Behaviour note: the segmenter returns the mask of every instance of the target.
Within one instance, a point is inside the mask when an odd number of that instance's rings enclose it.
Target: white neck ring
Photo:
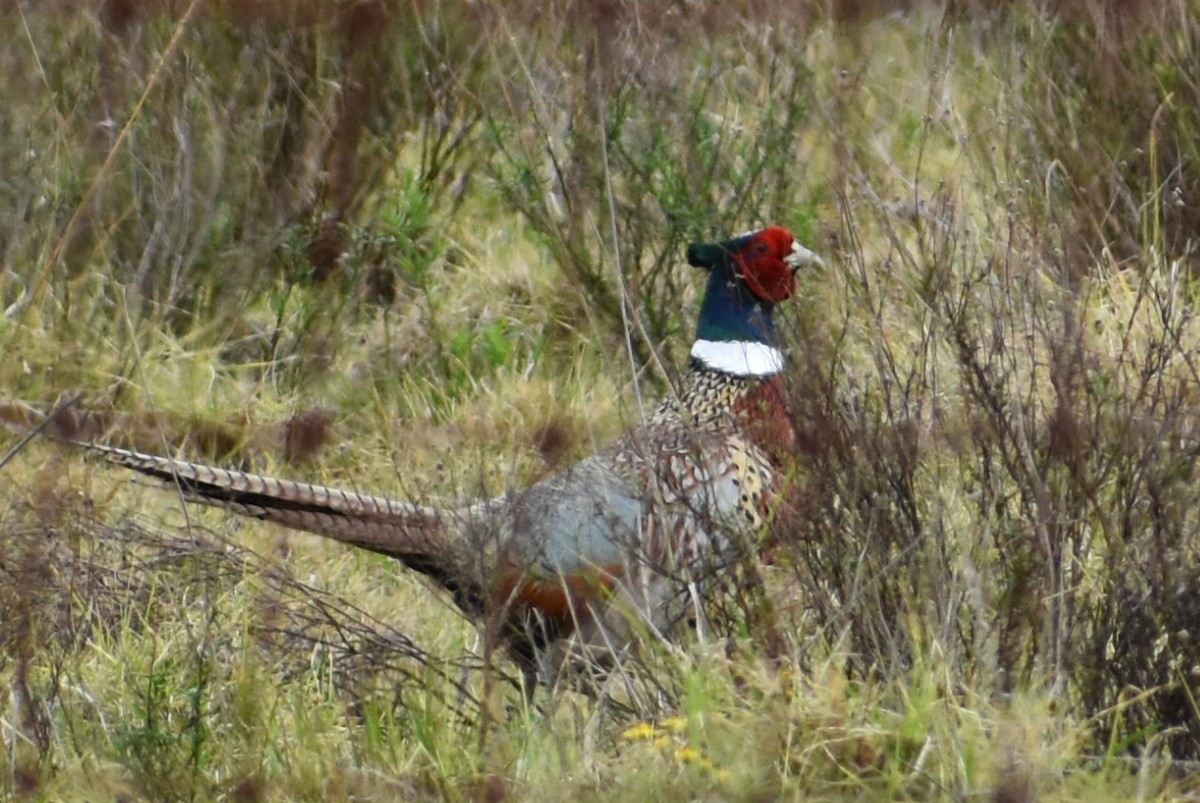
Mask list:
[[[762,377],[780,373],[784,367],[784,355],[779,349],[761,342],[749,341],[714,341],[698,339],[692,344],[691,357],[697,360],[707,368],[736,376]]]

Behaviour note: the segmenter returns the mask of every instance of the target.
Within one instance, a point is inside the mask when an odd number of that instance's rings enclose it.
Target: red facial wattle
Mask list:
[[[780,227],[771,227],[758,234],[750,246],[734,257],[748,289],[761,301],[776,303],[787,299],[794,293],[796,284],[794,273],[784,259],[793,249],[793,237],[787,230]]]

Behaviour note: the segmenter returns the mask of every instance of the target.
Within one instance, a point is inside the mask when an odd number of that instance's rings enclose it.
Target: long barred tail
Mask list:
[[[237,513],[319,535],[396,558],[421,571],[431,574],[429,562],[448,559],[452,545],[448,539],[448,527],[453,527],[454,512],[317,485],[262,476],[146,454],[99,444],[78,444],[102,456],[107,460],[179,490],[187,500],[230,509]]]

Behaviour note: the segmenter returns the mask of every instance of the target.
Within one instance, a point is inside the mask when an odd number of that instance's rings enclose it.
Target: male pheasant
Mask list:
[[[689,583],[711,570],[771,516],[781,491],[783,463],[793,436],[784,405],[783,366],[772,315],[774,305],[794,294],[796,269],[818,259],[796,242],[786,228],[772,227],[717,243],[691,245],[686,253],[690,264],[710,271],[688,370],[679,393],[664,400],[650,417],[606,449],[524,490],[456,509],[442,509],[91,444],[109,460],[178,488],[187,499],[321,535],[395,558],[448,590],[461,610],[479,625],[493,622],[529,681],[553,679],[565,640],[573,636],[596,654],[623,648],[639,627],[665,633],[684,612]]]

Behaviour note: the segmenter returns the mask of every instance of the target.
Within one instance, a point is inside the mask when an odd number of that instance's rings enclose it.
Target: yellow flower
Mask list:
[[[659,730],[653,725],[649,723],[643,722],[632,727],[623,732],[622,738],[628,741],[645,741],[653,739],[659,735]]]
[[[701,754],[693,748],[687,747],[683,747],[676,751],[675,755],[675,759],[683,763],[689,763],[701,759]]]
[[[663,727],[674,733],[682,733],[687,727],[687,720],[683,717],[670,717],[662,721]]]

